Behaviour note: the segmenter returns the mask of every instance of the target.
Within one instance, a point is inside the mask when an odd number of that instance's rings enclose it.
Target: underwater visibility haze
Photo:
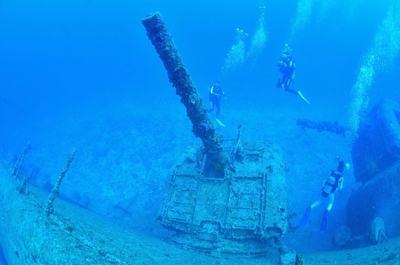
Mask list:
[[[58,1],[2,0],[0,5],[0,120],[2,127],[0,142],[1,157],[9,163],[16,160],[29,141],[31,148],[25,159],[25,169],[34,173],[32,184],[50,192],[72,149],[76,148],[76,155],[60,188],[60,196],[128,227],[148,232],[156,237],[168,235],[156,220],[164,195],[167,177],[189,146],[202,142],[192,134],[192,126],[158,55],[151,44],[141,21],[150,12],[160,12],[200,95],[205,109],[209,108],[209,90],[216,81],[220,82],[225,94],[218,119],[224,126],[215,122],[216,131],[226,139],[235,138],[240,124],[243,140],[275,143],[281,148],[286,170],[289,209],[293,212],[290,224],[295,227],[307,206],[318,199],[322,182],[337,165],[338,159],[348,162],[351,168],[346,172],[343,190],[336,197],[327,233],[318,231],[324,206],[310,216],[312,226],[293,231],[284,237],[288,248],[296,252],[311,253],[333,249],[331,238],[336,229],[346,225],[346,203],[353,190],[362,185],[353,177],[351,148],[362,119],[381,100],[400,101],[400,5],[396,0],[375,1],[303,0],[292,1],[218,0],[194,1],[172,0],[126,1],[86,0]],[[277,64],[287,43],[296,66],[296,75],[289,88],[300,92],[311,104],[306,104],[300,97],[275,87],[279,76]],[[349,130],[347,135],[337,135],[327,131],[305,130],[296,124],[299,119],[338,124]],[[386,228],[388,238],[398,236],[396,229]],[[215,121],[215,111],[208,114]],[[0,263],[5,262],[0,255]]]

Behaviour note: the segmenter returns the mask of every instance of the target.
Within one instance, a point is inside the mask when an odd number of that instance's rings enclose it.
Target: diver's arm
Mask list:
[[[341,190],[343,189],[344,179],[344,177],[341,177],[339,181],[339,185],[338,189]]]
[[[290,64],[290,66],[293,70],[291,76],[292,81],[295,77],[296,70],[296,66],[294,61],[291,61]]]

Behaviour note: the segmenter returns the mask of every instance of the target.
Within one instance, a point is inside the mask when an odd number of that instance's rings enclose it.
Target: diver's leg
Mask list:
[[[284,79],[284,77],[285,76],[281,75],[280,76],[278,79],[278,81],[276,85],[276,88],[283,88],[284,81],[283,83]]]
[[[290,88],[291,82],[292,84],[292,79],[288,78],[287,78],[286,82],[284,84],[284,88],[286,92],[298,95],[298,92],[291,89]]]
[[[311,208],[312,209],[316,207],[321,204],[321,203],[323,199],[322,196],[320,199],[316,201],[310,206]]]
[[[320,231],[324,231],[323,232],[327,230],[328,222],[329,213],[332,208],[334,200],[334,194],[332,193],[330,193],[328,197],[329,201],[327,208],[324,210],[323,215],[323,216],[320,227]]]
[[[326,208],[323,213],[323,216],[320,227],[320,231],[325,232],[327,230],[328,222],[329,211]]]
[[[289,93],[298,95],[298,91],[295,91],[287,87],[285,87],[285,91]]]
[[[216,118],[218,119],[219,118],[220,108],[220,101],[219,100],[215,102],[216,112]]]
[[[321,198],[316,201],[311,205],[307,207],[305,212],[302,217],[299,223],[300,228],[301,227],[303,227],[307,224],[309,216],[313,208],[317,207],[322,202],[323,198],[322,196]]]
[[[208,109],[208,113],[212,112],[214,109],[214,101],[210,101],[210,109]]]
[[[329,211],[332,209],[334,201],[334,194],[332,193],[330,193],[328,197],[329,201],[328,205],[326,209]]]
[[[285,77],[285,82],[283,83],[283,87],[286,92],[294,94],[298,94],[298,92],[291,89],[290,88],[291,82],[292,84],[292,79],[288,77]]]
[[[302,95],[301,91],[296,91],[289,88],[291,83],[292,83],[292,79],[290,78],[289,77],[285,84],[285,91],[290,93],[298,95],[308,104],[310,104],[308,100]]]

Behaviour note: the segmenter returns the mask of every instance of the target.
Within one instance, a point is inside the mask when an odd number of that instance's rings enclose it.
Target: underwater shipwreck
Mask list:
[[[279,237],[287,232],[288,224],[287,194],[284,163],[279,148],[274,144],[241,142],[240,126],[238,126],[237,138],[226,142],[216,131],[213,122],[210,118],[160,14],[154,12],[143,19],[147,34],[163,62],[169,78],[186,109],[187,115],[192,123],[192,130],[195,136],[201,139],[202,145],[194,145],[185,153],[184,160],[178,163],[169,178],[165,199],[157,219],[162,226],[176,232],[170,240],[176,244],[217,258],[229,255],[240,257],[264,256],[272,249],[285,252],[285,248]],[[29,185],[30,172],[21,170],[24,158],[31,148],[29,143],[18,158],[12,165],[4,161],[4,175],[8,175],[10,179],[1,179],[2,201],[1,242],[6,258],[10,264],[112,264],[135,264],[133,251],[128,251],[136,246],[129,237],[129,232],[122,232],[116,228],[104,230],[105,223],[95,214],[81,214],[79,222],[65,215],[66,211],[79,206],[60,200],[56,200],[59,188],[74,158],[74,149],[50,194]],[[111,231],[119,231],[116,239],[112,236]]]
[[[224,254],[261,255],[267,251],[268,245],[263,240],[273,239],[279,245],[279,237],[287,231],[288,224],[287,213],[287,193],[285,176],[284,163],[279,150],[276,146],[263,143],[241,143],[240,125],[238,129],[238,134],[229,151],[225,151],[223,139],[217,132],[204,107],[201,99],[183,63],[168,31],[160,15],[156,13],[143,20],[149,38],[156,49],[167,70],[169,78],[186,109],[193,126],[192,130],[195,135],[201,139],[203,145],[194,147],[188,151],[184,160],[177,166],[170,177],[169,188],[158,220],[164,226],[177,232],[174,241],[180,244],[188,246],[220,256]]]
[[[362,245],[366,245],[365,241],[372,241],[374,243],[381,243],[387,240],[386,234],[390,237],[398,237],[400,234],[400,181],[400,104],[396,102],[386,100],[378,103],[371,110],[364,118],[359,128],[357,137],[353,144],[352,151],[352,157],[354,168],[354,174],[356,181],[361,183],[362,185],[352,193],[347,204],[347,224],[352,233],[352,237],[344,242],[345,245],[356,247]]]
[[[289,251],[281,240],[281,236],[291,231],[284,160],[278,145],[262,142],[246,142],[241,140],[241,125],[237,129],[237,138],[226,141],[214,128],[214,122],[210,119],[199,94],[159,13],[151,13],[142,20],[148,36],[165,66],[169,79],[186,109],[186,113],[192,124],[192,133],[202,141],[190,147],[168,177],[164,199],[157,220],[164,228],[174,232],[167,242],[159,240],[154,241],[141,234],[134,236],[128,228],[113,227],[100,216],[67,201],[57,199],[58,190],[74,158],[75,150],[72,151],[56,183],[50,193],[29,185],[30,172],[21,170],[24,158],[30,149],[29,143],[15,162],[2,161],[1,174],[9,177],[0,179],[1,202],[0,241],[8,264],[182,264],[191,259],[192,251],[204,254],[202,264],[229,257],[247,258],[247,264],[251,264],[251,258],[272,255],[280,256],[281,264],[303,264],[301,255]],[[364,246],[367,236],[371,237],[371,227],[375,227],[376,244],[387,240],[385,231],[392,236],[400,235],[400,213],[393,214],[393,209],[399,209],[400,199],[400,106],[392,102],[383,102],[374,108],[361,126],[354,144],[352,153],[355,176],[363,184],[351,197],[348,203],[347,223],[352,235],[345,230],[344,236],[340,238],[342,246],[352,248]],[[163,251],[172,243],[181,247],[179,252]],[[217,264],[244,264],[239,259]],[[384,223],[372,226],[379,217]],[[146,246],[147,254],[140,251]],[[161,255],[153,254],[161,250]]]

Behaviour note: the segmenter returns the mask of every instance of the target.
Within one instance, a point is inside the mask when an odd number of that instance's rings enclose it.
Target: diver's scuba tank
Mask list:
[[[328,194],[330,194],[332,190],[334,185],[335,185],[336,180],[334,176],[331,175],[325,180],[323,188],[323,192],[324,192]]]

